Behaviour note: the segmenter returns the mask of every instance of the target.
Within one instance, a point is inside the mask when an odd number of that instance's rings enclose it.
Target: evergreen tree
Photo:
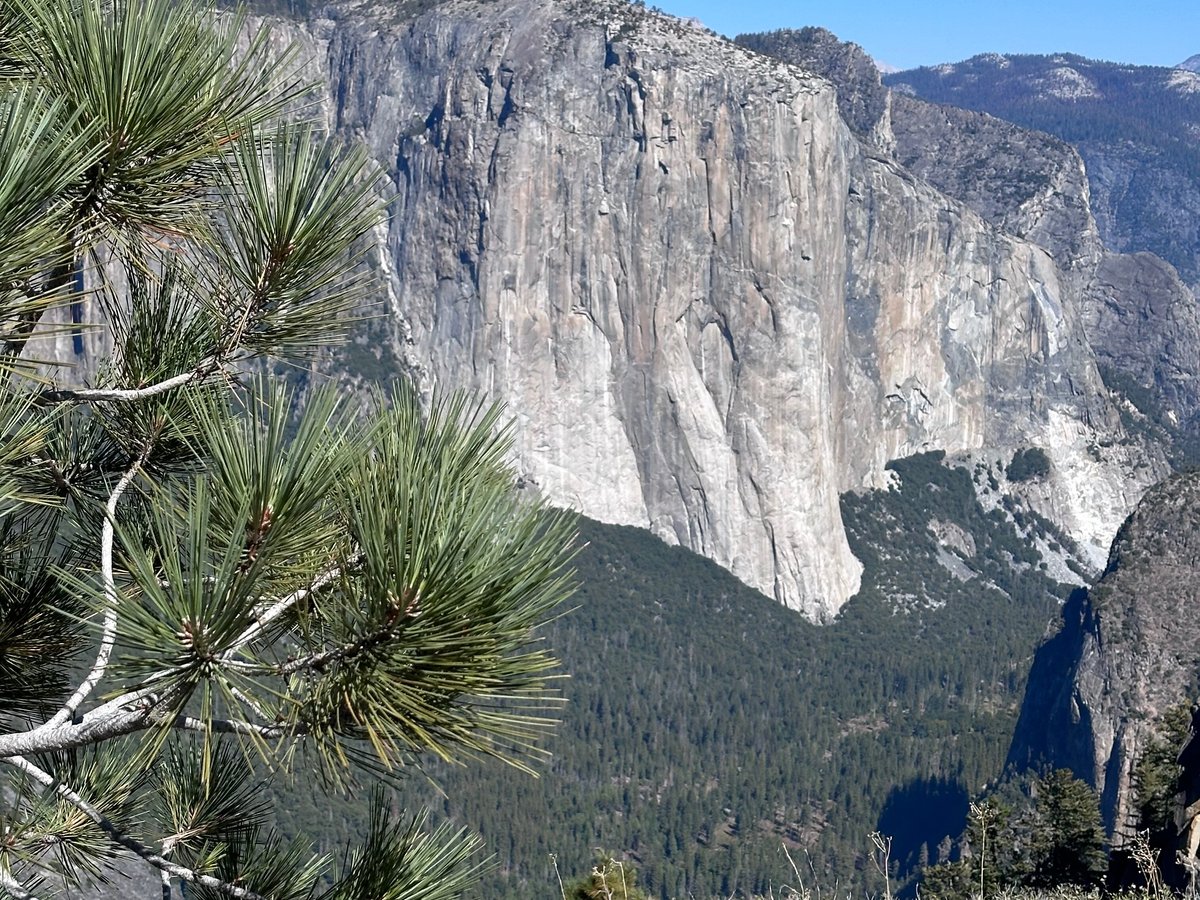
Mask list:
[[[1161,848],[1175,834],[1176,796],[1179,790],[1179,777],[1182,770],[1177,759],[1188,738],[1191,715],[1188,705],[1183,704],[1166,711],[1159,727],[1159,736],[1149,741],[1145,751],[1134,768],[1134,781],[1137,793],[1140,828],[1150,830],[1152,843]]]
[[[939,853],[939,864],[922,868],[921,894],[946,900],[976,896],[991,897],[1010,883],[1011,869],[1010,835],[1011,809],[993,799],[971,802],[966,833],[962,842],[959,859],[950,861],[948,839],[943,842],[945,850]]]
[[[1036,792],[1036,813],[1030,838],[1030,870],[1025,882],[1037,887],[1071,884],[1092,887],[1101,883],[1107,867],[1103,832],[1097,797],[1092,789],[1066,769],[1058,769],[1038,781]]]
[[[970,860],[963,859],[955,861],[940,862],[923,870],[919,895],[937,900],[964,900],[978,894],[977,872],[973,871]]]
[[[363,298],[355,260],[378,217],[364,155],[278,118],[297,98],[262,33],[243,44],[244,18],[214,19],[185,0],[0,0],[0,755],[2,820],[0,893],[25,900],[101,879],[118,854],[157,873],[166,899],[185,881],[189,897],[387,899],[455,897],[478,876],[474,839],[453,829],[423,830],[418,816],[392,820],[382,793],[372,804],[368,839],[338,864],[267,830],[259,776],[312,768],[331,787],[401,774],[420,754],[496,756],[525,766],[546,723],[548,653],[530,640],[566,593],[572,522],[516,496],[498,413],[456,398],[424,410],[405,386],[371,400],[368,419],[328,392],[311,395],[298,415],[289,392],[248,374],[266,357],[300,361],[339,337]],[[88,384],[57,370],[53,384],[31,360],[55,315],[75,329],[85,301],[99,307],[114,350]]]

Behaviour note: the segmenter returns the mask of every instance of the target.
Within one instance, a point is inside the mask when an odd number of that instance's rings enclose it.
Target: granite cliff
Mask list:
[[[969,206],[940,192],[845,124],[833,85],[804,69],[747,51],[693,26],[622,3],[450,2],[409,20],[369,6],[333,6],[303,24],[280,27],[329,88],[321,106],[330,126],[367,142],[382,165],[391,202],[380,261],[390,321],[377,349],[396,358],[426,391],[462,386],[506,402],[517,418],[516,453],[527,484],[604,521],[635,524],[703,553],[776,598],[817,618],[829,617],[858,587],[860,566],[849,551],[838,509],[840,492],[883,483],[886,461],[925,449],[1000,454],[1028,445],[1044,447],[1054,462],[1052,513],[1101,566],[1112,533],[1156,472],[1124,438],[1120,417],[1098,374],[1077,280],[1045,247],[1005,232]]]
[[[1193,291],[1200,282],[1200,193],[1196,179],[1200,161],[1196,138],[1200,131],[1200,76],[1189,70],[1190,60],[1175,68],[1126,65],[1089,59],[1070,54],[1042,55],[1004,55],[988,53],[960,62],[889,74],[883,80],[896,89],[930,100],[987,112],[1026,126],[1050,132],[1071,143],[1086,161],[1091,193],[1091,207],[1107,247],[1118,252],[1150,251],[1173,264]]]
[[[1021,447],[1041,446],[1053,463],[1040,510],[1061,524],[1099,570],[1116,527],[1163,468],[1162,457],[1147,457],[1100,376],[1081,264],[1097,255],[1077,157],[1039,163],[1057,179],[1039,203],[985,209],[904,154],[885,91],[844,120],[845,94],[809,69],[751,52],[698,27],[614,0],[456,0],[436,5],[423,1],[395,5],[342,2],[274,22],[276,42],[297,44],[304,76],[323,85],[314,106],[329,128],[368,144],[379,163],[389,214],[378,235],[382,314],[345,357],[351,380],[403,370],[426,392],[462,387],[507,404],[515,418],[516,460],[527,486],[603,521],[638,525],[702,553],[787,605],[826,620],[858,589],[861,566],[850,552],[839,511],[840,493],[887,484],[886,461],[931,449],[1002,460]],[[1107,325],[1121,332],[1123,300]]]
[[[1093,173],[1072,144],[1045,132],[1033,130],[979,111],[928,102],[906,92],[912,86],[899,75],[886,78],[898,87],[891,91],[865,52],[820,28],[738,36],[739,44],[810,69],[830,79],[838,87],[841,115],[862,135],[893,154],[904,167],[944,193],[967,204],[997,228],[1036,243],[1051,253],[1079,295],[1084,329],[1108,386],[1151,421],[1130,425],[1136,429],[1150,427],[1160,444],[1171,447],[1176,459],[1193,455],[1200,390],[1193,373],[1200,371],[1200,319],[1193,294],[1169,263],[1149,252],[1116,252],[1104,243],[1129,244],[1102,233],[1092,212]],[[938,79],[974,97],[954,66],[916,73],[936,72]],[[1003,67],[1002,58],[989,54],[971,62],[985,71]],[[946,88],[950,100],[958,98],[951,87]]]
[[[1200,662],[1200,538],[1200,473],[1172,477],[1149,491],[1117,535],[1104,577],[1088,591],[1079,590],[1064,608],[1061,628],[1037,653],[1008,761],[1017,767],[1044,764],[1069,767],[1097,787],[1105,820],[1117,847],[1126,842],[1136,830],[1137,799],[1133,771],[1151,739],[1158,735],[1164,713],[1195,696]]]

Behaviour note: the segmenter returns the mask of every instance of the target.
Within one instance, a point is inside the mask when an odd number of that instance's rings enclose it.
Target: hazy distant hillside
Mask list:
[[[1068,54],[1049,56],[984,54],[964,62],[917,69],[885,76],[884,83],[927,100],[983,111],[1024,126],[1049,132],[1075,145],[1087,164],[1094,211],[1102,237],[1111,249],[1127,252],[1148,250],[1173,263],[1190,285],[1200,284],[1200,75],[1186,69],[1198,64],[1196,56],[1179,68],[1133,66],[1091,60]]]
[[[1197,54],[1190,57],[1182,63],[1178,64],[1175,68],[1196,72],[1200,72],[1200,54]]]

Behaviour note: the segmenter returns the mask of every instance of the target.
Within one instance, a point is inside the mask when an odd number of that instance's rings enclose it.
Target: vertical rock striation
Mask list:
[[[801,68],[759,56],[684,23],[625,5],[546,0],[449,3],[408,22],[390,22],[378,8],[329,7],[325,17],[285,29],[330,84],[322,105],[331,126],[366,140],[380,161],[391,200],[381,261],[389,313],[386,341],[425,391],[464,387],[507,403],[516,420],[516,460],[528,484],[601,520],[639,525],[709,556],[751,584],[818,619],[832,615],[858,587],[860,567],[848,549],[839,514],[838,492],[881,483],[887,459],[921,450],[974,451],[1042,445],[1054,460],[1062,522],[1097,558],[1153,474],[1132,470],[1085,334],[1078,290],[1046,249],[1001,231],[967,206],[940,193],[844,124],[833,86]]]

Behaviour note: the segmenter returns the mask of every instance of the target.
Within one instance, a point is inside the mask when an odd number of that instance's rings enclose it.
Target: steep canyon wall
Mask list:
[[[461,386],[507,403],[516,420],[516,460],[527,484],[600,520],[639,525],[710,556],[749,583],[818,619],[832,615],[857,587],[860,568],[847,546],[838,508],[838,492],[883,483],[883,462],[919,450],[1008,452],[1019,446],[1042,445],[1054,460],[1058,517],[1101,564],[1113,532],[1153,476],[1135,472],[1082,327],[1079,291],[1046,249],[1000,231],[856,136],[839,115],[834,87],[803,69],[757,55],[683,23],[628,6],[533,0],[517,3],[450,3],[409,22],[388,23],[379,9],[337,7],[336,17],[277,27],[277,40],[297,40],[311,72],[330,85],[321,105],[330,127],[367,141],[381,165],[390,202],[380,267],[388,304],[390,348],[425,391]]]

